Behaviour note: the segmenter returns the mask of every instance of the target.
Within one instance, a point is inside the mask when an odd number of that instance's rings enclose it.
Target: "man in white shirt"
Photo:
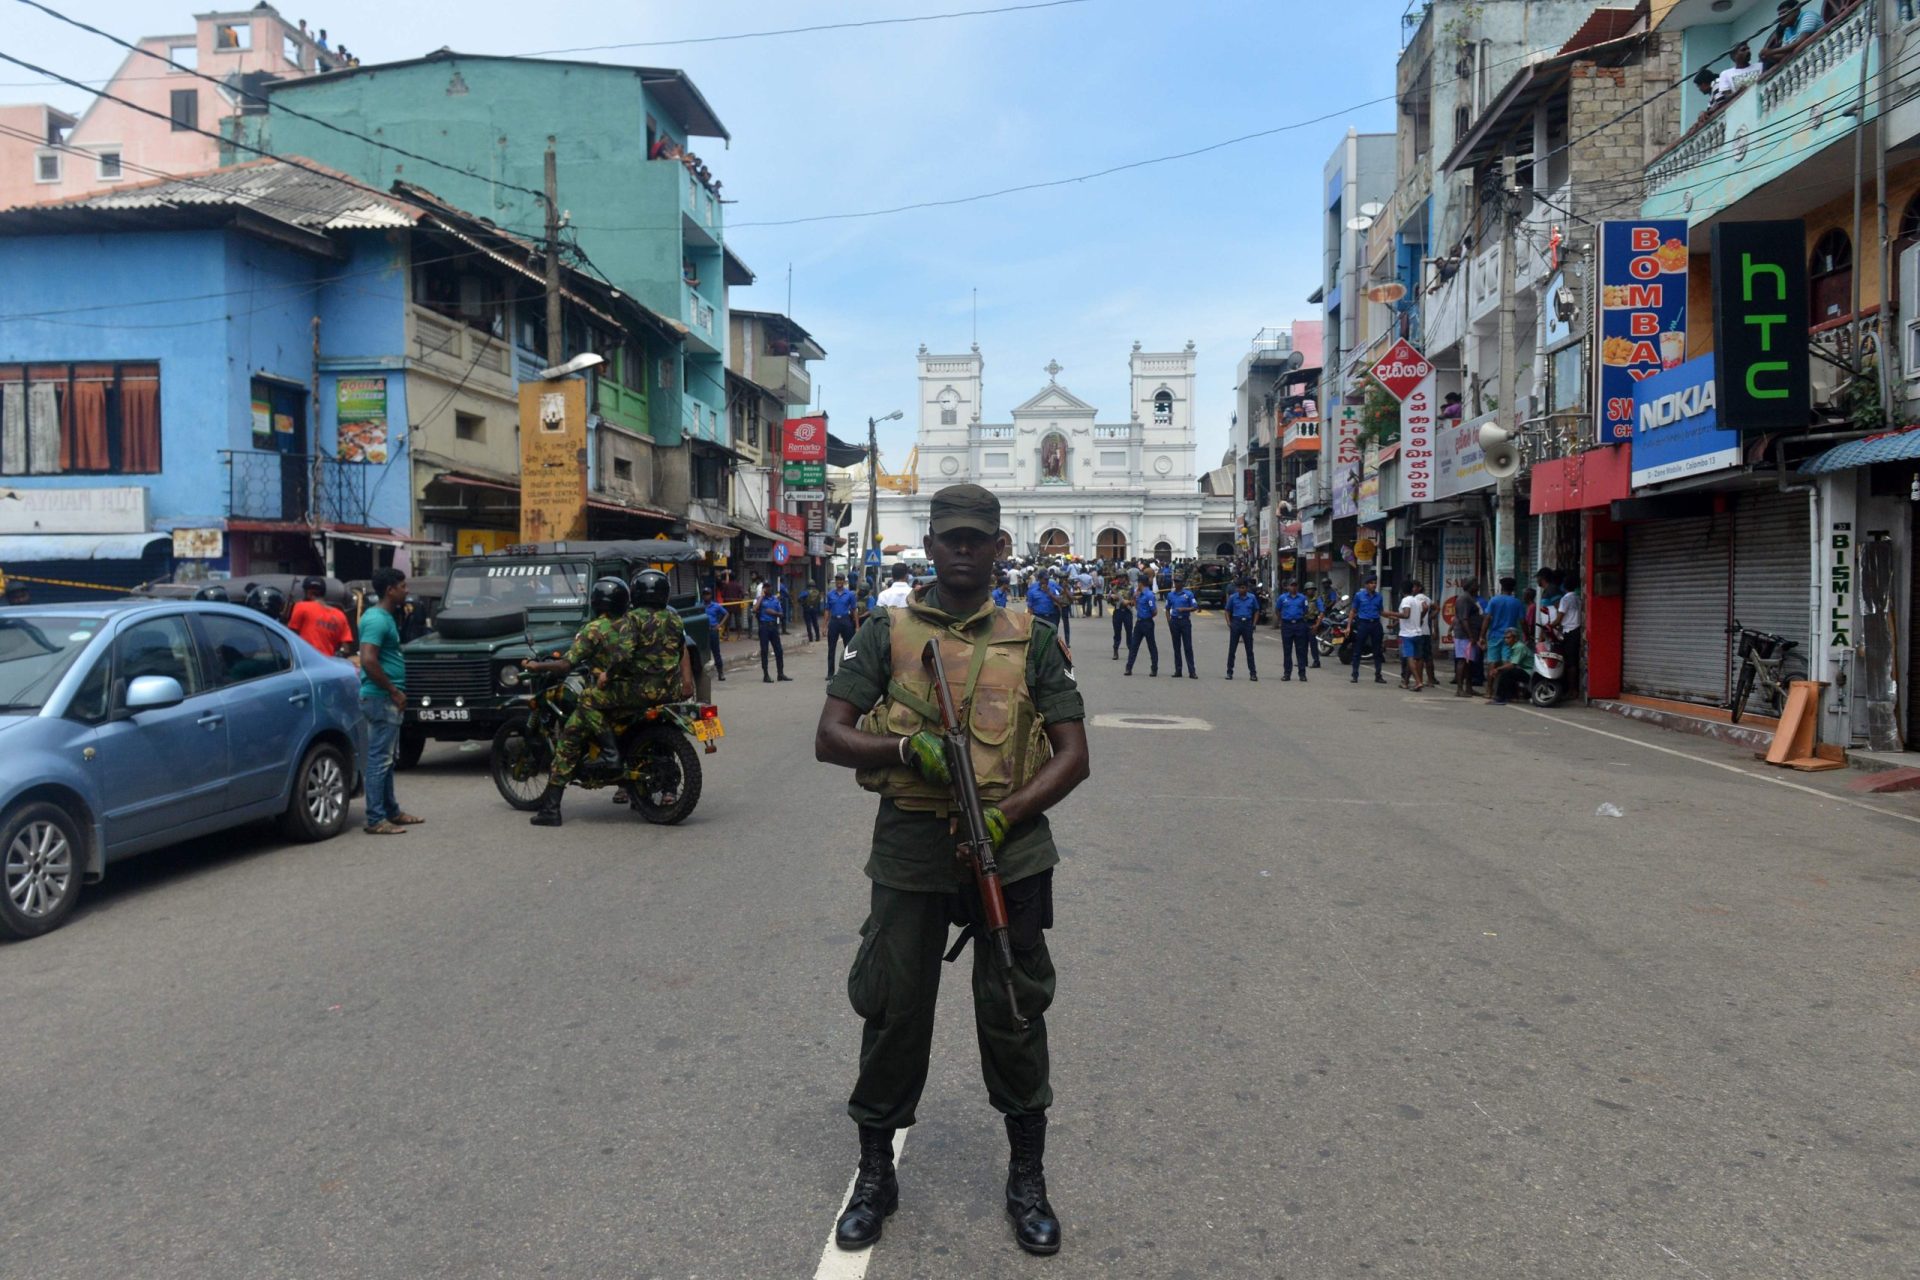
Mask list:
[[[876,607],[883,608],[905,607],[909,604],[911,595],[910,572],[906,564],[897,562],[891,569],[891,583],[880,592],[876,600]]]
[[[1579,666],[1582,655],[1582,629],[1584,621],[1584,604],[1577,577],[1569,579],[1563,577],[1560,584],[1565,588],[1556,605],[1556,622],[1562,637],[1559,643],[1565,669],[1564,684],[1567,690],[1577,693],[1579,689]]]
[[[1432,638],[1430,632],[1432,600],[1422,592],[1420,581],[1411,580],[1393,615],[1400,619],[1399,629],[1403,670],[1401,685],[1419,692],[1431,684],[1436,684],[1432,664]],[[1409,676],[1413,682],[1409,687]]]
[[[1714,80],[1710,105],[1716,107],[1739,92],[1743,87],[1760,76],[1764,68],[1753,62],[1749,46],[1743,42],[1731,51],[1732,66],[1720,73]]]

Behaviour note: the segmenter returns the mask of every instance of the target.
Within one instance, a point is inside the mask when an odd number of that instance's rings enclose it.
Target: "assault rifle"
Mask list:
[[[940,713],[946,758],[954,793],[965,818],[967,839],[959,846],[960,855],[971,863],[983,915],[983,927],[1006,990],[1010,1010],[1017,1025],[1024,1028],[1029,1021],[1020,1013],[1013,983],[1014,967],[1007,910],[1001,881],[972,764],[969,735],[952,698],[937,640],[927,642],[921,661],[933,680],[935,701]]]

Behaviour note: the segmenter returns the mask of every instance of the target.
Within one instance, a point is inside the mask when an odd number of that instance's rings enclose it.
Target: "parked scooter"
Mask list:
[[[1326,609],[1315,637],[1315,643],[1321,656],[1333,656],[1350,632],[1350,607],[1343,597],[1340,602]]]
[[[1566,660],[1561,650],[1562,636],[1557,626],[1543,623],[1538,629],[1533,657],[1534,664],[1529,693],[1532,704],[1538,707],[1550,707],[1558,703],[1566,692]]]

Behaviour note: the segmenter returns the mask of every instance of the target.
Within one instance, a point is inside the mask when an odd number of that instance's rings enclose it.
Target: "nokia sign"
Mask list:
[[[1635,488],[1741,465],[1740,433],[1720,426],[1714,355],[1699,357],[1635,384],[1631,472],[1631,483]]]

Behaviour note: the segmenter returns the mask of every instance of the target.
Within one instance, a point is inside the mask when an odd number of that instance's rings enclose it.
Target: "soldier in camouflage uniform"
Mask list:
[[[614,772],[621,768],[618,744],[611,725],[611,715],[635,702],[633,652],[625,625],[630,596],[627,585],[615,576],[595,581],[590,594],[591,620],[580,630],[565,658],[522,661],[527,671],[581,671],[584,678],[574,709],[562,727],[542,804],[530,822],[540,826],[562,826],[561,797],[577,770],[589,739],[598,744],[601,768]]]
[[[1010,1153],[1004,1204],[1020,1249],[1044,1255],[1061,1249],[1061,1226],[1048,1197],[1043,1162],[1048,1109],[1053,1101],[1045,1014],[1055,994],[1055,969],[1043,932],[1053,925],[1052,877],[1059,858],[1046,813],[1089,775],[1083,707],[1064,644],[1051,623],[998,607],[989,597],[1000,534],[999,499],[979,485],[955,485],[932,495],[927,550],[938,581],[907,606],[879,609],[859,631],[829,685],[815,740],[816,759],[853,768],[861,785],[881,795],[866,872],[872,881],[868,916],[848,978],[849,1000],[864,1022],[856,1080],[847,1110],[858,1127],[860,1158],[853,1190],[834,1232],[840,1249],[861,1250],[877,1241],[900,1196],[893,1151],[896,1130],[914,1124],[929,1068],[942,955],[956,960],[963,947],[947,948],[950,924],[981,918],[971,874],[955,856],[955,806],[945,748],[921,656],[928,641],[939,644],[965,720],[972,762],[1004,885],[1019,1009],[1027,1018],[1018,1020],[976,927],[961,934],[976,941],[970,982],[987,1099],[1003,1115]]]

